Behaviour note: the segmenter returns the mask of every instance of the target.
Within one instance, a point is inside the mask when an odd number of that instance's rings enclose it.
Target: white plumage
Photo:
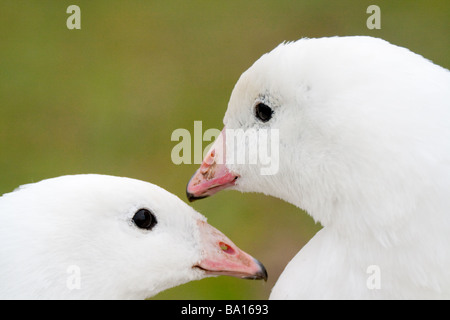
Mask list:
[[[233,91],[224,120],[226,129],[278,129],[280,138],[279,171],[273,175],[260,175],[260,165],[226,163],[225,169],[213,161],[210,154],[188,185],[188,195],[193,199],[214,193],[222,188],[217,175],[204,173],[210,168],[223,173],[221,181],[242,192],[260,192],[283,199],[307,211],[323,228],[296,256],[288,265],[272,291],[271,299],[325,298],[450,298],[450,156],[450,72],[417,54],[379,39],[358,36],[314,39],[302,39],[296,42],[282,44],[261,58],[241,76]],[[267,123],[259,120],[254,108],[262,102],[274,111]],[[237,145],[237,153],[248,150],[248,144]],[[374,276],[378,277],[375,288],[370,283]],[[223,150],[215,150],[214,157],[218,158]]]
[[[207,276],[224,274],[257,279],[268,277],[262,265],[238,248],[221,232],[207,224],[205,218],[175,196],[155,185],[132,179],[98,175],[75,175],[56,178],[24,186],[0,198],[0,299],[142,299],[150,297],[165,289]]]

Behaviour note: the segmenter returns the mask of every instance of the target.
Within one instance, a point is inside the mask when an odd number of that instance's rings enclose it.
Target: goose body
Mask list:
[[[450,118],[450,72],[408,49],[393,45],[381,39],[362,36],[298,40],[294,42],[281,44],[271,52],[264,55],[242,74],[233,91],[224,120],[225,127],[186,189],[191,201],[227,188],[247,192],[259,192],[280,198],[305,210],[323,227],[286,267],[272,291],[271,299],[330,298],[380,299],[389,298],[450,298]],[[231,163],[227,154],[249,152],[249,142],[236,143],[230,148],[227,132],[237,130],[276,130],[279,141],[278,170],[272,174],[261,174],[262,163]]]

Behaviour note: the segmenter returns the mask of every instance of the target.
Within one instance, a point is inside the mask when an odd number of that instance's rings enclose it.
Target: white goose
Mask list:
[[[272,291],[271,299],[328,298],[450,298],[450,72],[415,53],[377,38],[357,36],[299,40],[295,42],[282,44],[261,58],[241,76],[233,91],[224,120],[225,128],[187,187],[188,197],[192,200],[210,195],[227,188],[248,192],[260,192],[283,199],[306,211],[324,226],[286,267]],[[227,153],[231,151],[238,154],[249,150],[248,140],[231,148],[226,133],[235,129],[279,129],[279,168],[274,175],[261,175],[262,164],[232,164]]]
[[[260,263],[234,245],[227,237],[207,223],[205,218],[175,196],[155,185],[132,179],[98,175],[77,175],[56,178],[25,186],[0,198],[0,299],[142,299],[150,297],[168,288],[209,276],[222,274],[255,279],[267,278],[266,271]]]

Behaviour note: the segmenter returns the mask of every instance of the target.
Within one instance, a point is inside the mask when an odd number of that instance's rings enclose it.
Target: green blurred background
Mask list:
[[[179,127],[193,132],[194,120],[203,120],[203,130],[222,127],[222,120],[231,91],[240,74],[262,55],[283,41],[302,38],[341,35],[369,35],[383,38],[395,44],[407,47],[446,68],[450,68],[450,1],[255,1],[74,1],[43,1],[0,0],[0,193],[9,192],[19,185],[61,175],[83,173],[97,173],[131,177],[152,182],[161,186],[185,200],[185,185],[199,165],[174,165],[171,160],[171,150],[178,142],[171,142],[171,133]],[[225,277],[211,278],[186,284],[159,294],[153,299],[266,299],[285,265],[320,228],[306,213],[280,200],[257,194],[245,194],[229,191],[192,204],[196,209],[208,217],[209,222],[224,232],[239,246],[263,262],[269,271],[269,282],[247,281]],[[369,30],[366,26],[367,8],[371,3],[381,7],[381,30]],[[81,30],[67,30],[67,6],[75,4],[81,7]]]

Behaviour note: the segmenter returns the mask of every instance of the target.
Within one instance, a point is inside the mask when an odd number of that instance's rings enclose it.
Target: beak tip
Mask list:
[[[244,277],[244,279],[253,280],[264,280],[266,283],[268,279],[268,274],[266,269],[262,263],[256,259],[254,259],[255,263],[259,266],[260,270],[257,272],[249,276]]]
[[[194,202],[194,201],[202,199],[207,197],[209,195],[196,195],[188,190],[190,190],[191,183],[194,178],[197,174],[198,171],[194,173],[194,174],[190,179],[186,186],[186,195],[189,202]]]
[[[202,199],[208,197],[208,195],[198,196],[196,196],[188,191],[187,189],[186,191],[186,195],[189,202],[194,202],[194,201]]]
[[[259,277],[256,279],[261,279],[267,282],[268,278],[268,274],[266,269],[263,264],[259,261],[255,259],[257,264],[259,265],[261,270],[256,276]]]
[[[195,196],[187,190],[186,189],[186,193],[187,199],[190,201],[188,202],[192,202],[196,200]]]

